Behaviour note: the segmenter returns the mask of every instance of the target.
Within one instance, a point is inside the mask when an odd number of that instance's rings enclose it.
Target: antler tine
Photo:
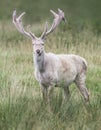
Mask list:
[[[64,12],[62,10],[58,8],[58,12]]]
[[[58,13],[62,18],[62,19],[66,24],[66,20],[64,15],[65,15],[63,11],[62,10],[58,8]]]
[[[13,13],[13,24],[16,20],[16,10],[14,10]]]
[[[37,37],[32,33],[30,28],[31,26],[32,25],[28,25],[27,28],[30,35],[33,39],[37,39]]]
[[[52,10],[49,11],[55,16],[53,17],[55,17],[59,16]]]
[[[22,24],[22,18],[25,13],[26,12],[21,13],[20,16],[16,17],[16,10],[14,10],[13,13],[13,22],[18,31],[23,34],[31,38],[36,38],[31,32],[30,30],[30,33],[25,31],[25,30]]]
[[[24,17],[22,16],[26,14],[26,12],[22,12],[24,13],[20,13],[22,14],[16,19],[21,20],[19,19],[23,20],[20,18]]]
[[[58,14],[56,13],[52,10],[49,11],[54,15],[54,19],[51,27],[47,32],[46,31],[42,38],[46,38],[44,37],[50,34],[50,33],[54,31],[56,27],[60,24],[61,21],[65,19],[64,16],[64,12],[62,10],[58,9]],[[61,12],[61,13],[60,14],[60,12]]]
[[[26,34],[22,24],[22,18],[21,20],[22,16],[26,13],[24,11],[17,19],[16,14],[16,10],[14,10],[13,13],[13,22],[16,27],[20,33],[25,34]],[[28,33],[27,35],[29,36]]]
[[[41,39],[45,39],[43,38],[47,35],[46,34],[48,27],[48,22],[46,21],[44,30],[41,36]]]

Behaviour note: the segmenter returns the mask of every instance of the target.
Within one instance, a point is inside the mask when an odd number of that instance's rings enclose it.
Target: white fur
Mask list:
[[[43,93],[43,97],[46,99],[50,100],[51,93],[54,87],[62,87],[64,90],[64,98],[66,99],[70,96],[69,93],[69,85],[74,82],[75,82],[78,87],[80,90],[85,100],[88,101],[89,99],[89,95],[85,85],[86,71],[87,67],[87,63],[84,58],[80,57],[81,56],[71,54],[69,55],[63,55],[65,54],[58,55],[51,53],[45,53],[44,48],[41,44],[35,44],[34,47],[34,54],[35,72],[35,77],[36,79],[40,84],[42,88]],[[36,52],[37,49],[39,49],[41,54],[39,56]]]

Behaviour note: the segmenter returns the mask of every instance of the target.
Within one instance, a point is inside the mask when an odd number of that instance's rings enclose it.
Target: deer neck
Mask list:
[[[34,54],[34,62],[36,69],[40,72],[44,72],[45,70],[45,52],[41,52],[43,53],[40,55]]]

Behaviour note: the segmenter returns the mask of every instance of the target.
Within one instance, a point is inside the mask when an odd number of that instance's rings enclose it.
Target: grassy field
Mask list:
[[[52,113],[48,113],[47,105],[44,104],[42,100],[41,90],[37,82],[34,77],[34,69],[32,53],[33,53],[31,41],[17,32],[14,26],[9,22],[1,22],[0,25],[0,130],[101,130],[101,36],[96,33],[97,32],[92,32],[92,28],[85,28],[79,31],[78,32],[72,29],[68,29],[68,25],[65,26],[61,24],[59,28],[52,34],[47,38],[45,46],[46,52],[63,53],[73,53],[82,56],[87,60],[88,64],[88,70],[86,83],[87,87],[90,92],[90,102],[86,107],[81,96],[78,90],[73,83],[70,88],[71,92],[71,97],[69,101],[61,107],[62,94],[62,90],[58,88],[55,89],[54,94],[53,100],[51,104],[52,108]],[[43,30],[42,26],[44,26],[43,22],[42,24],[33,25],[33,29],[36,34],[39,35],[39,32]]]

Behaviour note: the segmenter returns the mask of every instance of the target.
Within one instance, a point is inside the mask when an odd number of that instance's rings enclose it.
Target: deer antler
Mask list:
[[[30,37],[30,38],[34,38],[35,39],[36,38],[34,34],[32,34],[32,31],[31,33],[30,29],[29,27],[29,32],[26,32],[22,24],[22,18],[24,14],[25,16],[25,12],[21,13],[19,17],[16,17],[16,10],[14,10],[13,13],[13,22],[18,31],[23,34]]]
[[[55,30],[55,29],[63,19],[65,22],[64,12],[62,10],[58,9],[58,13],[56,13],[52,10],[49,11],[54,15],[54,19],[51,27],[48,31],[47,27],[48,29],[47,25],[47,21],[46,23],[44,31],[41,36],[40,38],[43,39],[45,39],[45,37]],[[26,31],[25,30],[22,24],[22,18],[24,14],[25,16],[25,12],[21,13],[19,17],[16,16],[16,10],[14,10],[13,13],[13,22],[18,31],[23,34],[31,38],[32,39],[37,39],[37,38],[30,30],[30,28],[28,28],[28,32]]]
[[[42,33],[41,38],[43,39],[48,35],[55,30],[55,29],[59,24],[62,20],[66,21],[64,16],[64,12],[62,10],[58,9],[58,14],[56,13],[52,10],[49,11],[54,15],[54,19],[51,27],[47,32],[47,22],[46,24],[44,32]]]

